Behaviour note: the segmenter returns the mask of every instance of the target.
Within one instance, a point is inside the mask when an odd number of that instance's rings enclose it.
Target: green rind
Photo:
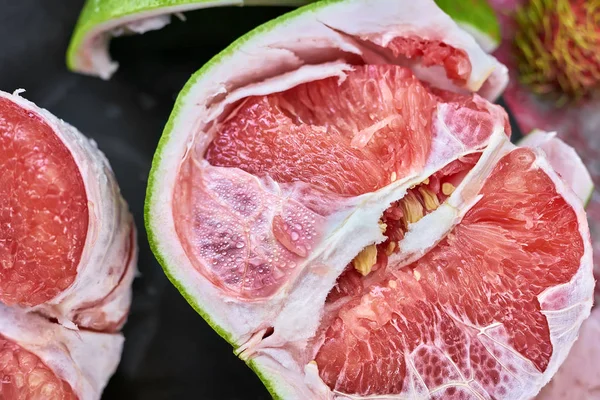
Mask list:
[[[151,250],[161,265],[167,277],[196,312],[224,339],[233,346],[235,346],[232,335],[214,321],[196,300],[186,290],[184,285],[175,278],[170,269],[174,267],[169,266],[159,248],[154,230],[151,223],[151,206],[157,180],[156,173],[162,159],[162,150],[169,140],[177,118],[189,92],[201,77],[230,54],[234,52],[246,42],[254,37],[269,31],[282,23],[306,13],[312,12],[332,4],[343,2],[349,0],[323,0],[299,8],[270,21],[256,28],[247,34],[239,38],[210,60],[191,77],[179,93],[170,116],[166,124],[156,149],[149,174],[144,212],[145,225]],[[274,399],[282,399],[277,390],[277,385],[264,374],[256,363],[252,360],[247,363],[250,367],[259,377]]]
[[[500,25],[496,17],[495,12],[486,0],[435,0],[436,4],[447,14],[459,23],[469,25],[493,39],[496,43],[500,43],[501,39]]]
[[[135,0],[131,1],[125,0],[87,0],[81,12],[73,34],[67,51],[66,62],[69,69],[75,71],[77,70],[76,57],[84,43],[85,38],[96,27],[100,25],[111,21],[145,12],[149,12],[170,7],[198,4],[199,9],[203,3],[214,3],[220,0]],[[240,5],[264,5],[293,6],[306,4],[314,0],[239,0]],[[231,1],[221,0],[226,5],[231,5]]]

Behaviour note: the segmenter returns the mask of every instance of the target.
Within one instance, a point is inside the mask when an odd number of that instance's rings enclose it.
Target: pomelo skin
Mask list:
[[[110,38],[124,34],[144,33],[151,30],[161,29],[170,22],[171,15],[197,9],[222,6],[263,5],[286,6],[296,6],[313,2],[313,0],[151,0],[122,1],[115,0],[88,0],[85,4],[72,37],[67,54],[67,65],[71,70],[105,79],[109,79],[118,67],[117,63],[111,60],[108,50]],[[447,0],[436,0],[437,4],[466,30],[474,36],[478,42],[487,52],[491,52],[498,46],[500,39],[499,27],[493,11],[485,0],[470,1],[467,5]]]
[[[160,29],[170,22],[171,15],[193,10],[211,7],[226,6],[261,5],[299,5],[309,3],[307,0],[140,0],[131,1],[110,0],[88,0],[85,4],[72,37],[67,54],[67,66],[74,71],[107,79],[117,70],[118,64],[111,60],[108,50],[110,38],[124,34],[141,33],[152,30]]]
[[[76,266],[75,277],[70,279],[70,284],[52,297],[31,302],[27,299],[12,301],[9,305],[19,306],[26,311],[35,311],[56,319],[62,324],[73,329],[79,327],[101,331],[117,331],[125,322],[131,300],[131,286],[137,265],[137,245],[132,217],[125,202],[121,196],[117,183],[107,160],[92,141],[86,138],[73,127],[18,95],[0,92],[0,99],[8,102],[23,115],[28,115],[43,129],[54,134],[70,153],[83,183],[84,195],[87,201],[87,214],[83,247]],[[35,286],[36,276],[46,277],[45,268],[56,269],[64,266],[33,265],[26,280]],[[34,129],[36,125],[25,128],[17,124],[3,126],[7,135],[19,135],[18,129]],[[21,239],[8,231],[7,241],[16,241],[16,247]],[[11,218],[11,208],[4,208],[7,203],[3,203],[3,217]],[[11,121],[12,115],[0,116],[3,121]],[[14,184],[6,173],[2,179],[8,179],[8,185]],[[3,258],[8,250],[2,248]],[[30,201],[26,195],[21,201]],[[32,185],[37,182],[25,182]],[[24,132],[25,137],[30,133]]]
[[[0,371],[4,379],[0,387],[0,399],[35,399],[88,400],[99,399],[106,384],[116,369],[119,362],[124,339],[121,334],[69,330],[34,313],[24,313],[16,308],[0,305]]]
[[[155,155],[148,185],[145,218],[151,246],[170,280],[201,315],[258,374],[275,398],[293,399],[374,398],[383,399],[443,397],[462,394],[467,398],[529,399],[539,392],[564,360],[591,308],[593,283],[589,233],[581,201],[551,167],[541,150],[518,149],[509,143],[505,113],[484,99],[494,99],[506,86],[506,69],[484,51],[431,1],[337,0],[307,6],[262,26],[236,41],[196,73],[181,92]],[[248,134],[239,147],[252,154],[278,144],[269,135],[283,125],[271,121],[299,121],[296,136],[301,139],[307,124],[324,133],[320,110],[311,114],[302,108],[309,103],[323,104],[328,95],[302,97],[304,106],[279,94],[306,84],[306,92],[339,77],[341,92],[345,82],[377,70],[385,79],[366,79],[364,97],[375,92],[396,102],[396,86],[381,84],[400,65],[410,68],[427,89],[417,89],[416,99],[439,97],[428,132],[431,136],[425,163],[390,175],[390,184],[366,193],[362,184],[359,196],[340,196],[333,181],[319,188],[294,181],[294,149],[277,148],[288,169],[273,169],[276,179],[264,174],[268,153],[249,164],[218,143],[228,129],[260,122],[269,129]],[[442,204],[411,224],[387,259],[399,281],[377,271],[361,280],[367,289],[330,304],[326,299],[346,267],[365,247],[385,242],[380,220],[388,208],[434,177],[435,173],[476,154],[478,159],[459,176]],[[500,283],[475,268],[462,273],[453,296],[481,295],[484,300],[469,305],[470,300],[446,302],[431,299],[434,293],[451,293],[419,282],[437,274],[420,275],[430,267],[420,264],[466,237],[489,241],[462,259],[473,267],[473,256],[495,268]],[[442,375],[424,357],[438,357],[444,343],[473,340],[472,376],[459,374],[457,361],[445,362]],[[343,143],[345,125],[355,116],[369,121],[368,100],[353,97],[358,89],[339,100],[331,96],[332,115],[349,104],[360,104],[331,124]],[[255,255],[240,280],[236,254],[256,248],[274,250],[272,259],[283,260],[280,265]],[[468,358],[451,345],[446,355],[460,358],[460,373],[469,369]],[[507,289],[502,268],[516,272],[518,289]],[[247,119],[247,115],[274,105],[284,111]],[[524,227],[552,226],[539,239]],[[521,188],[536,207],[518,201]],[[373,132],[371,126],[359,125],[360,136]],[[417,100],[407,106],[416,113],[422,112]],[[435,58],[432,45],[448,57]],[[462,322],[460,335],[448,328]],[[397,353],[387,352],[395,339]],[[515,263],[505,257],[516,250]],[[215,158],[204,156],[210,145]],[[412,290],[397,291],[398,285],[406,285]],[[276,245],[255,245],[259,239]]]

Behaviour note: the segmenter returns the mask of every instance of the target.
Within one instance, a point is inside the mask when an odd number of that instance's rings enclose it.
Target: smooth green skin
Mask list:
[[[458,23],[469,25],[484,33],[496,42],[500,44],[501,38],[500,26],[494,11],[487,0],[435,0],[436,4],[447,14],[451,17]]]
[[[202,3],[216,3],[220,0],[87,0],[81,12],[68,48],[66,60],[67,65],[70,70],[77,71],[76,57],[88,34],[99,25],[114,20],[148,11],[158,10],[169,7],[194,4],[198,4],[198,8],[202,8]],[[309,3],[314,0],[238,0],[245,5],[258,5],[291,6],[303,5]],[[223,0],[224,5],[230,6],[232,5]],[[217,5],[211,4],[212,8]]]

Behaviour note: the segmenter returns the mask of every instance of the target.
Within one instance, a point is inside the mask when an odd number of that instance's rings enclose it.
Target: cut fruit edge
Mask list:
[[[87,0],[81,13],[70,42],[66,59],[68,68],[76,72],[99,77],[106,80],[110,78],[118,68],[118,63],[112,60],[109,53],[109,46],[111,38],[127,34],[142,34],[148,31],[161,29],[170,23],[171,15],[176,15],[183,19],[182,13],[194,10],[213,7],[255,5],[294,6],[306,4],[311,1],[303,0],[177,0],[172,1],[150,0],[123,1],[105,0]]]
[[[517,145],[523,147],[541,148],[549,162],[554,169],[571,188],[584,204],[584,207],[588,205],[594,190],[594,184],[590,174],[587,168],[573,147],[570,146],[559,138],[556,132],[547,132],[540,130],[534,130],[519,141]]]
[[[68,383],[79,399],[99,399],[104,388],[116,370],[119,363],[124,340],[123,335],[114,333],[99,333],[88,331],[73,331],[51,322],[34,313],[23,313],[18,309],[0,304],[0,336],[13,342],[23,349],[35,355],[59,378]]]
[[[83,251],[77,267],[77,275],[73,283],[66,289],[53,298],[36,306],[25,308],[25,311],[37,311],[51,318],[56,318],[61,324],[72,329],[77,329],[76,321],[81,311],[88,313],[92,312],[108,326],[119,327],[124,323],[131,298],[131,282],[135,273],[137,262],[137,243],[135,239],[135,227],[127,204],[121,196],[119,187],[106,157],[97,147],[96,143],[82,135],[77,129],[59,119],[46,110],[39,107],[19,95],[24,90],[17,90],[14,95],[0,91],[0,96],[7,99],[33,114],[37,115],[51,128],[53,132],[69,151],[75,161],[82,178],[88,201],[89,220]],[[98,280],[98,276],[103,276],[103,280]]]
[[[177,236],[170,206],[181,160],[190,149],[196,136],[202,135],[207,123],[221,115],[236,100],[244,97],[281,91],[304,82],[335,76],[343,77],[348,65],[337,57],[323,57],[333,50],[359,55],[368,62],[369,53],[353,37],[376,33],[368,31],[370,19],[378,21],[377,31],[396,34],[392,21],[412,20],[411,11],[426,16],[435,7],[433,3],[423,1],[400,7],[396,1],[380,1],[380,7],[365,9],[367,1],[322,1],[303,8],[263,25],[235,42],[207,64],[190,79],[180,94],[156,151],[148,184],[145,213],[145,221],[152,250],[169,278],[196,311],[245,358],[252,340],[262,340],[252,334],[263,335],[266,331],[255,322],[268,321],[273,312],[296,317],[308,331],[315,330],[319,320],[318,310],[307,309],[301,299],[312,298],[313,292],[292,291],[288,293],[279,293],[272,299],[276,305],[274,310],[256,310],[252,303],[245,304],[224,296],[192,266]],[[486,81],[491,84],[485,96],[494,99],[506,86],[506,69],[488,56],[445,15],[441,16],[436,7],[431,22],[434,26],[451,30],[457,36],[448,38],[453,46],[465,50],[474,66],[467,84],[468,91],[478,91]],[[388,203],[374,208],[366,207],[346,226],[361,232],[362,237],[352,245],[358,248],[383,240],[375,222],[387,206],[411,186],[422,181],[445,163],[441,163],[360,199],[365,204],[371,202]],[[309,398],[305,379],[298,376],[282,379],[282,365],[292,361],[281,354],[279,361],[261,355],[247,361],[276,398]],[[576,279],[581,280],[591,273],[591,249],[583,209],[573,193],[551,169],[539,153],[539,165],[550,177],[560,192],[577,213],[580,231],[585,243],[584,255]],[[503,131],[494,132],[484,155],[466,183],[489,171],[493,165],[494,150],[512,148]],[[278,38],[296,38],[298,43],[310,38],[309,34],[322,35],[322,42],[311,42],[321,57],[311,63],[301,58],[300,48],[287,48]],[[315,282],[307,275],[298,279],[289,287],[333,286],[340,270]],[[581,307],[577,307],[576,326],[588,315],[592,296],[584,299],[572,299],[581,303]],[[553,353],[549,367],[542,377],[547,380],[566,356],[566,351]],[[236,74],[227,64],[254,66],[246,75]],[[308,333],[279,330],[275,327],[277,334],[299,339]],[[445,220],[449,230],[461,217],[451,212]],[[295,327],[293,320],[279,321],[282,326]],[[285,296],[289,307],[282,312],[281,301]],[[416,247],[432,247],[435,243],[415,243]],[[339,261],[343,268],[355,255],[345,255],[346,263]],[[370,219],[371,225],[356,223],[361,219]],[[314,386],[319,392],[319,380],[318,374]],[[458,199],[462,191],[457,190],[454,198]],[[396,197],[386,198],[392,191]],[[308,379],[312,376],[309,364]]]
[[[436,0],[437,5],[445,12],[456,21],[461,28],[473,36],[483,50],[489,53],[493,52],[500,44],[501,39],[500,26],[494,10],[490,5],[487,0],[477,0],[466,2],[459,2],[452,0]]]

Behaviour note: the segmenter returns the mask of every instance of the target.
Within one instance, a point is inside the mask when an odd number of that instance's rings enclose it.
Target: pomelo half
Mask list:
[[[16,308],[0,305],[0,372],[2,376],[0,387],[0,399],[51,399],[72,400],[99,399],[104,388],[119,363],[123,342],[123,336],[119,334],[101,333],[86,331],[73,331],[51,322],[40,316],[33,313],[24,313]]]
[[[132,217],[122,197],[107,160],[93,142],[84,137],[74,128],[19,96],[0,92],[0,238],[0,302],[43,313],[70,327],[78,326],[103,331],[117,331],[125,321],[131,300],[131,284],[136,269],[137,247]]]
[[[67,54],[67,66],[74,71],[107,79],[117,70],[118,64],[110,59],[109,45],[111,38],[125,34],[141,34],[148,31],[160,29],[169,24],[172,13],[181,16],[184,12],[204,8],[224,6],[263,5],[286,5],[290,6],[306,4],[311,0],[138,0],[132,1],[110,0],[88,0],[85,4],[74,31]]]
[[[309,5],[262,26],[237,41],[199,70],[181,91],[154,158],[146,200],[146,225],[153,250],[168,276],[188,301],[258,374],[276,398],[294,399],[323,398],[483,398],[528,399],[537,394],[561,365],[591,307],[593,284],[589,233],[581,201],[552,168],[541,149],[516,148],[509,141],[510,130],[504,109],[490,103],[506,86],[506,70],[431,1],[337,0]]]

